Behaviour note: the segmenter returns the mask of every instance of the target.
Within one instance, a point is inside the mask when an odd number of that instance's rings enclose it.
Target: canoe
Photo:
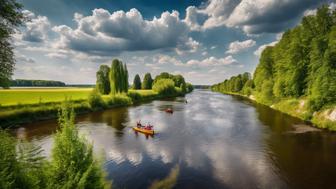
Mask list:
[[[136,127],[133,127],[133,130],[147,134],[154,135],[154,130],[149,130]]]

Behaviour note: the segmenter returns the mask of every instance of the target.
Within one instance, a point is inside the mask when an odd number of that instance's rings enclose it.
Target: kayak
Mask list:
[[[133,127],[133,130],[147,134],[154,135],[154,130],[150,130],[137,127]]]

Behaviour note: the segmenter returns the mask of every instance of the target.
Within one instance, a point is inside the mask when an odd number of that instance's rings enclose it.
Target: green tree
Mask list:
[[[88,143],[86,139],[82,137],[80,137],[74,123],[75,116],[74,111],[70,104],[66,102],[62,107],[59,113],[59,121],[60,129],[56,132],[54,145],[52,151],[52,174],[50,180],[50,188],[103,188],[107,187],[104,177],[104,171],[103,171],[100,163],[94,158],[93,153],[92,145]]]
[[[127,66],[117,59],[114,59],[112,62],[111,70],[110,72],[110,76],[111,94],[124,93],[124,92],[127,93],[128,91],[128,73]]]
[[[144,77],[142,85],[142,89],[152,89],[153,80],[150,73],[146,73]]]
[[[10,42],[11,34],[15,33],[15,28],[21,26],[25,19],[21,11],[22,5],[18,3],[14,0],[0,0],[0,87],[8,88],[10,84],[10,79],[13,73],[15,62],[13,48]]]
[[[174,81],[171,79],[160,79],[156,81],[153,86],[153,90],[157,92],[161,95],[172,95],[176,94],[176,91]]]
[[[137,73],[134,78],[133,85],[133,89],[137,89],[135,90],[141,89],[141,80],[139,75]]]
[[[110,71],[111,69],[106,65],[101,65],[98,72],[96,74],[97,79],[96,82],[96,86],[98,91],[102,94],[109,94],[111,91],[110,87],[111,87],[109,76],[110,75]]]

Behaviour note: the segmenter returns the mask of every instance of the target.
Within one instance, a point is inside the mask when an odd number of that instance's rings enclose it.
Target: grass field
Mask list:
[[[15,89],[4,90],[0,90],[0,105],[4,107],[8,106],[23,105],[28,105],[40,103],[59,102],[63,102],[66,98],[69,100],[86,100],[93,89],[91,88],[13,88]],[[157,95],[157,93],[151,90],[128,90],[132,92],[140,93],[139,94],[144,97]],[[103,97],[104,99],[109,97],[109,95],[104,95]]]
[[[88,96],[92,90],[92,88],[24,88],[20,89],[16,88],[14,89],[4,90],[0,90],[0,104],[1,106],[24,105],[42,103],[55,102],[59,102],[63,101],[67,98],[73,100],[84,100],[88,98]]]

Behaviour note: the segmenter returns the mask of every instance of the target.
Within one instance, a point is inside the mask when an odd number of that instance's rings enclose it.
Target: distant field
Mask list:
[[[12,88],[8,90],[0,90],[0,105],[2,106],[25,105],[41,103],[56,102],[60,102],[66,99],[77,100],[83,100],[87,99],[89,95],[93,88],[64,88],[60,87],[58,88]],[[151,90],[129,90],[131,91],[136,92],[145,97],[155,95],[158,94]],[[107,99],[108,95],[105,95],[103,97]]]
[[[0,90],[0,102],[1,106],[8,106],[22,104],[31,104],[53,102],[58,102],[62,101],[66,99],[76,100],[80,100],[87,99],[89,95],[93,88],[13,88],[15,89],[4,90]]]

